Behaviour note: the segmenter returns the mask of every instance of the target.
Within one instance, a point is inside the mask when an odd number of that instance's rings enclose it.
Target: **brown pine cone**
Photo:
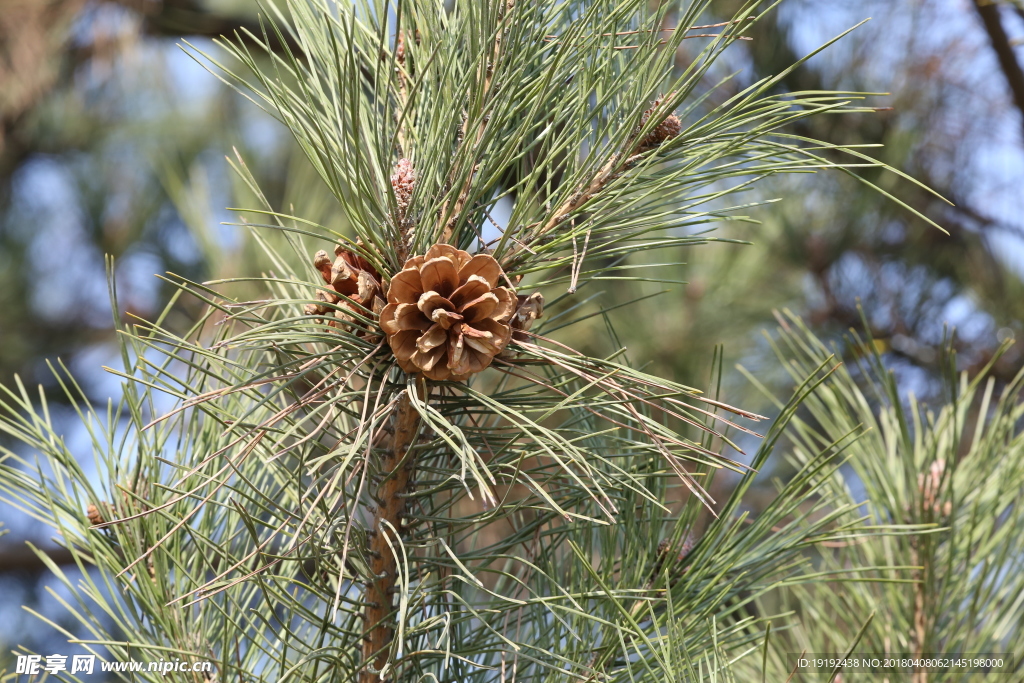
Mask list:
[[[505,348],[513,334],[509,322],[516,308],[516,295],[512,288],[497,286],[504,273],[494,257],[484,254],[471,255],[448,244],[438,244],[430,248],[425,255],[409,259],[402,270],[392,278],[387,295],[388,302],[380,316],[380,324],[402,369],[409,373],[421,373],[429,379],[461,381],[489,366],[495,356]]]
[[[639,142],[637,151],[641,152],[656,148],[665,142],[679,135],[682,126],[681,121],[675,114],[670,114],[662,121]],[[663,98],[659,98],[653,102],[652,106],[643,113],[641,120],[640,127],[637,132],[645,126],[653,112],[661,105]]]
[[[332,263],[326,252],[322,250],[318,251],[314,257],[314,265],[321,274],[328,290],[317,290],[316,297],[322,304],[307,304],[304,311],[307,315],[324,316],[330,318],[328,325],[335,328],[342,323],[358,324],[356,317],[335,309],[328,305],[341,303],[341,307],[356,313],[365,314],[359,307],[372,311],[375,315],[379,315],[385,304],[380,275],[374,267],[362,257],[337,245],[335,249],[336,259]],[[370,338],[374,336],[372,331],[361,328],[356,331],[357,335]]]

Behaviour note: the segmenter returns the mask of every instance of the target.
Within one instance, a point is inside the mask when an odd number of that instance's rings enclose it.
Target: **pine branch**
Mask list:
[[[376,508],[373,512],[373,525],[370,530],[370,566],[372,574],[366,586],[363,622],[365,631],[363,653],[366,669],[361,675],[361,683],[378,683],[383,680],[382,673],[390,658],[394,635],[392,603],[397,589],[396,583],[398,576],[397,545],[405,530],[403,519],[411,474],[416,465],[407,455],[419,429],[420,417],[408,393],[412,388],[407,388],[398,399],[390,427],[392,432],[389,446],[380,461],[381,480],[375,496]],[[393,540],[389,540],[389,535],[399,535]],[[417,382],[417,392],[421,391]]]
[[[219,660],[221,680],[275,676],[282,680],[448,680],[483,683],[507,674],[525,679],[678,680],[689,654],[740,652],[757,639],[749,598],[800,578],[808,544],[861,534],[852,503],[833,507],[818,497],[841,451],[816,444],[803,467],[754,524],[744,522],[743,499],[805,401],[837,371],[832,357],[812,366],[748,461],[731,435],[762,436],[743,423],[764,418],[632,365],[608,323],[609,350],[583,354],[555,333],[606,318],[574,295],[639,251],[707,243],[685,229],[729,218],[750,203],[728,198],[773,174],[881,166],[848,149],[790,135],[783,129],[805,117],[854,110],[851,93],[777,94],[775,81],[757,82],[719,107],[705,106],[710,66],[735,40],[757,5],[752,2],[677,75],[673,65],[684,30],[661,35],[668,4],[647,1],[415,4],[397,20],[374,3],[336,4],[296,0],[266,21],[268,32],[219,43],[244,75],[207,56],[221,77],[286,124],[340,212],[344,232],[272,207],[243,163],[234,166],[257,207],[239,212],[270,265],[257,299],[236,299],[222,281],[173,283],[210,307],[186,334],[145,322],[121,334],[125,402],[103,420],[85,406],[104,489],[123,489],[126,461],[146,501],[101,531],[85,525],[80,500],[103,501],[53,430],[24,391],[0,393],[1,426],[48,460],[38,485],[21,467],[0,467],[0,493],[15,491],[35,515],[81,540],[118,592],[89,594],[142,647],[193,650],[195,632]],[[497,195],[516,194],[516,204],[494,255],[473,249]],[[568,281],[571,290],[543,320],[544,295],[516,290]],[[722,468],[738,473],[741,485],[717,502],[706,493]],[[709,6],[702,0],[680,8],[679,26],[693,26]],[[276,50],[267,36],[287,34],[305,51]],[[172,396],[176,407],[152,420],[158,393]],[[522,259],[499,263],[503,248],[522,243]],[[299,586],[292,575],[312,559],[316,570]],[[138,581],[131,568],[145,560],[152,581]],[[698,539],[687,554],[665,555],[691,537]],[[405,20],[407,33],[392,47],[389,39]],[[824,159],[823,152],[849,154],[849,163]],[[581,331],[597,349],[593,327]],[[337,244],[333,262],[322,243]]]
[[[0,574],[19,572],[36,575],[47,567],[47,563],[28,547],[23,544],[19,545],[5,544],[0,549]],[[69,565],[74,563],[75,559],[73,554],[69,550],[59,548],[46,551],[47,560],[57,565]]]
[[[515,9],[515,0],[499,0],[497,26],[492,50],[477,65],[477,81],[480,85],[481,105],[480,119],[471,142],[466,142],[465,129],[469,119],[463,121],[459,136],[460,146],[469,145],[465,157],[470,165],[465,174],[465,179],[454,203],[450,206],[446,202],[440,213],[443,222],[439,242],[450,243],[457,224],[463,215],[477,169],[478,148],[486,132],[490,116],[487,112],[489,108],[489,100],[494,100],[495,76],[501,62],[503,42],[507,28],[506,20],[511,18]],[[456,149],[456,155],[461,150]]]

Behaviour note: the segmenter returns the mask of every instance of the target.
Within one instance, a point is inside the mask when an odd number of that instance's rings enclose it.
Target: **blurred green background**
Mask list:
[[[715,235],[752,244],[718,243],[690,249],[683,268],[657,275],[687,284],[616,283],[586,292],[592,307],[610,307],[668,289],[662,295],[617,308],[610,316],[631,359],[693,386],[707,386],[713,348],[725,345],[724,399],[748,409],[770,409],[731,364],[742,363],[768,385],[784,382],[761,331],[774,325],[773,310],[786,307],[804,316],[821,336],[837,340],[850,328],[870,331],[909,394],[939,394],[943,343],[952,333],[958,369],[976,371],[988,363],[1002,340],[1024,335],[1024,3],[975,0],[787,0],[746,33],[752,40],[735,45],[713,76],[737,75],[708,98],[710,108],[761,77],[778,73],[833,36],[871,16],[872,20],[782,79],[786,90],[840,89],[876,93],[867,100],[878,113],[815,118],[792,133],[843,144],[884,145],[863,150],[936,189],[950,204],[894,175],[863,175],[948,230],[946,236],[851,176],[834,173],[781,177],[749,189],[749,202],[780,201],[750,209],[750,220],[727,223]],[[1,0],[0,5],[0,384],[42,385],[71,446],[86,447],[72,410],[62,406],[46,363],[61,359],[98,403],[118,394],[120,382],[100,368],[116,362],[112,316],[151,318],[161,310],[172,290],[155,275],[170,271],[198,280],[266,271],[244,230],[221,224],[238,220],[226,207],[255,205],[224,159],[237,153],[258,179],[273,207],[343,229],[333,199],[308,167],[285,129],[221,83],[176,46],[183,40],[216,55],[213,37],[240,28],[259,29],[253,0]],[[26,539],[47,550],[58,564],[68,561],[41,525],[7,507],[0,514],[8,533],[0,542],[0,652],[21,644],[38,652],[71,654],[65,641],[19,605],[71,627],[38,559],[25,546]],[[996,361],[995,377],[1008,379],[1024,366],[1024,345],[1018,344]],[[104,254],[113,256],[121,309],[112,313],[106,283]],[[181,300],[168,322],[183,325],[195,314],[197,303]],[[602,328],[573,333],[577,345],[608,344]],[[729,18],[741,0],[716,0],[709,20]]]

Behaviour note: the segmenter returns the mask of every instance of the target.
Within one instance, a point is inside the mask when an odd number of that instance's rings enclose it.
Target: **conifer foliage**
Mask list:
[[[3,471],[3,494],[56,527],[87,573],[71,589],[100,656],[164,652],[216,662],[216,680],[384,681],[631,680],[702,675],[723,652],[736,653],[759,642],[758,621],[748,608],[757,595],[800,574],[809,542],[859,533],[849,504],[814,503],[819,514],[809,518],[798,509],[831,473],[834,449],[812,455],[767,511],[752,523],[740,513],[741,499],[803,400],[835,364],[827,358],[812,371],[765,435],[752,429],[763,418],[633,366],[621,348],[590,356],[569,346],[563,331],[572,326],[596,334],[586,288],[631,276],[631,254],[710,242],[706,224],[744,217],[743,189],[772,174],[879,165],[859,152],[801,138],[786,127],[804,117],[860,110],[855,93],[783,93],[772,78],[722,96],[709,84],[716,61],[768,7],[752,2],[730,22],[701,26],[708,3],[593,0],[358,1],[288,0],[268,9],[263,34],[228,37],[217,54],[192,54],[286,125],[333,196],[347,228],[337,232],[303,218],[302,207],[247,206],[237,209],[273,267],[256,280],[265,294],[255,301],[231,298],[230,283],[175,280],[183,295],[201,298],[209,309],[186,335],[175,335],[156,320],[122,329],[124,397],[101,413],[87,404],[65,372],[57,371],[91,430],[101,485],[89,478],[24,388],[6,393],[4,427],[48,462],[44,472],[22,468],[12,453]],[[712,500],[707,482],[726,469],[741,482],[727,500]],[[731,436],[764,437],[745,465]],[[256,198],[264,197],[240,158],[234,167]],[[498,224],[495,207],[507,197],[513,208]]]

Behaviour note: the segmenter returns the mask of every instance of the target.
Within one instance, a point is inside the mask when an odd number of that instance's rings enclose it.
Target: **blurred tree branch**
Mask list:
[[[885,267],[899,265],[908,273],[916,269],[927,271],[930,283],[950,283],[976,301],[978,306],[998,319],[1022,319],[1021,280],[1007,268],[994,251],[990,236],[995,230],[1019,234],[1017,227],[989,216],[984,209],[973,205],[955,180],[936,176],[937,160],[926,150],[922,158],[894,163],[955,204],[951,205],[920,187],[901,188],[901,200],[948,229],[948,237],[933,230],[913,230],[914,221],[901,211],[866,196],[853,200],[854,187],[849,188],[843,203],[859,206],[858,210],[836,214],[826,226],[793,230],[792,243],[772,246],[790,258],[794,267],[805,269],[817,284],[824,301],[807,314],[816,326],[838,330],[865,329],[858,308],[858,291],[845,291],[839,282],[844,260],[853,254],[878,276]],[[901,288],[890,291],[882,278],[876,277],[871,284],[872,303],[863,302],[869,310],[885,305],[890,314],[883,324],[872,322],[867,331],[888,344],[895,338],[914,341],[905,347],[924,351],[924,355],[893,348],[893,352],[928,370],[936,370],[938,340],[928,338],[944,303],[949,303],[955,295],[929,295],[929,285],[919,285],[925,298],[904,310],[896,304],[906,292]],[[915,116],[904,102],[898,112],[818,118],[800,122],[794,127],[798,134],[839,144],[881,144],[894,149],[901,143],[900,115]],[[754,70],[759,76],[781,72],[799,60],[785,19],[773,12],[743,30],[754,39],[746,44]],[[989,22],[994,16],[1000,62],[1014,90],[1014,102],[1024,115],[1024,75],[999,17],[997,5],[974,1],[990,32]],[[821,90],[826,86],[821,72],[806,63],[785,73],[779,87],[790,91]],[[1012,378],[1024,362],[1020,353],[1006,353],[992,374],[1004,380]],[[980,368],[992,357],[998,344],[975,349],[965,368]],[[718,7],[723,16],[736,9],[737,0],[724,0]],[[904,228],[890,234],[878,227],[890,222]],[[874,178],[875,170],[865,170],[865,177]],[[871,89],[858,84],[850,89]]]
[[[44,563],[34,551],[26,544],[12,545],[0,546],[0,576],[9,572],[26,572],[32,574],[37,574],[46,568]],[[65,548],[55,548],[46,551],[46,554],[52,562],[58,565],[67,565],[74,564],[74,555]]]
[[[34,156],[83,151],[78,138],[55,137],[34,125],[35,114],[52,94],[70,86],[83,67],[98,57],[106,57],[120,48],[106,36],[73,42],[69,37],[84,13],[105,7],[120,7],[137,17],[134,29],[143,37],[164,39],[186,37],[214,38],[233,34],[248,43],[247,32],[263,38],[264,33],[257,18],[219,13],[193,0],[103,0],[92,5],[84,0],[7,0],[0,15],[0,135],[0,221],[11,197],[13,173]],[[85,327],[77,320],[54,322],[37,318],[28,307],[30,284],[22,279],[21,269],[0,270],[0,284],[5,285],[0,299],[6,314],[0,318],[0,380],[10,381],[9,371],[17,370],[31,383],[35,378],[24,362],[26,357],[51,357],[69,352],[68,339],[79,345],[99,342],[109,336],[109,330]],[[46,568],[40,558],[25,545],[6,545],[0,549],[0,576],[12,572],[38,573]],[[289,34],[284,43],[272,31],[265,38],[274,51],[302,52]],[[71,552],[58,547],[46,553],[58,565],[74,564]],[[5,248],[15,254],[15,246],[2,239],[3,226],[0,222],[0,256]],[[92,134],[83,139],[86,144],[93,145],[100,135]],[[3,322],[18,319],[17,327]],[[108,245],[102,251],[119,252]]]
[[[975,7],[982,21],[1009,87],[1015,104],[1024,118],[1024,73],[1017,58],[1011,42],[1001,21],[999,5],[991,0],[974,0]]]
[[[60,82],[74,75],[76,67],[93,57],[92,47],[75,47],[68,39],[68,33],[85,5],[84,0],[52,0],[45,2],[30,0],[12,0],[0,15],[0,83],[4,84],[0,97],[0,200],[4,196],[9,175],[35,148],[34,141],[19,132],[28,115]],[[264,32],[258,20],[250,17],[220,14],[206,8],[194,0],[107,0],[106,4],[116,5],[137,13],[142,19],[141,32],[147,36],[175,38],[193,36],[208,38],[237,34],[244,42],[251,42],[248,33],[262,37]],[[267,34],[268,44],[276,51],[290,50],[295,55],[302,49],[289,35],[283,44],[275,33]]]
[[[31,0],[15,0],[5,4],[4,11],[0,13],[0,81],[3,85],[0,95],[0,179],[6,179],[7,174],[27,152],[24,145],[11,133],[24,118],[44,97],[59,80],[60,70],[56,56],[65,46],[65,33],[83,5],[83,0],[56,0],[49,2],[35,2]]]
[[[213,12],[194,0],[164,0],[157,2],[150,2],[146,0],[107,0],[138,12],[145,19],[143,31],[149,35],[170,37],[193,36],[215,38],[225,35],[234,35],[236,31],[243,42],[250,42],[246,36],[247,32],[262,38],[264,31],[259,21],[251,18],[233,15],[224,15]],[[285,43],[281,42],[275,33],[268,32],[267,39],[274,51],[283,51],[285,47],[294,53],[301,52],[301,48],[290,35],[285,35]]]

